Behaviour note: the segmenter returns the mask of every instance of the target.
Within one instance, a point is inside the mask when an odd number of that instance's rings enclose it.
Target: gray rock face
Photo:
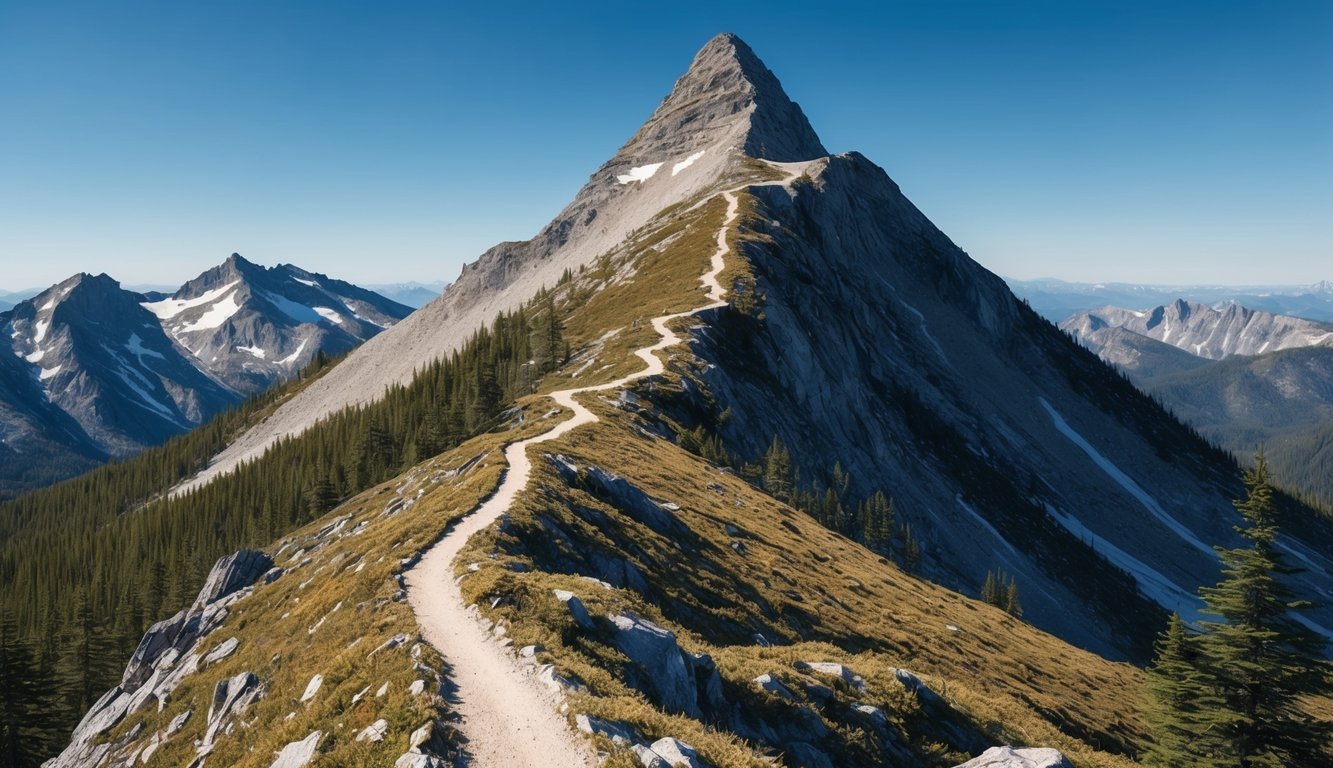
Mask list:
[[[755,272],[764,323],[722,310],[696,338],[708,395],[695,399],[696,414],[726,404],[732,418],[717,431],[731,453],[757,458],[777,434],[805,476],[819,478],[838,462],[852,476],[853,496],[864,497],[889,478],[902,478],[890,490],[925,552],[920,569],[930,579],[973,594],[989,569],[1003,568],[1023,584],[1025,619],[1071,642],[1113,657],[1146,653],[1151,642],[1138,617],[1158,605],[1192,615],[1197,587],[1219,577],[1213,543],[1233,545],[1236,515],[1229,502],[1241,489],[1218,479],[1239,477],[1235,468],[1118,376],[1014,298],[1002,281],[968,257],[922,214],[880,168],[854,152],[810,166],[808,183],[753,188],[762,214],[747,224],[755,236],[741,246]],[[1298,577],[1303,595],[1333,588],[1333,546],[1313,533],[1303,539],[1318,566]],[[666,401],[656,404],[691,426],[698,417]],[[1318,624],[1333,627],[1333,610],[1322,610]]]
[[[672,538],[685,538],[689,530],[663,505],[655,501],[640,489],[621,476],[595,465],[590,465],[581,469],[563,456],[549,457],[552,463],[570,485],[583,488],[593,495],[659,533]],[[621,574],[621,579],[629,579],[627,575]],[[616,569],[608,568],[614,576]]]
[[[638,670],[638,687],[649,692],[665,710],[697,718],[702,714],[698,704],[698,693],[692,668],[676,641],[673,633],[647,620],[629,613],[609,617],[615,629],[614,643],[630,660]]]
[[[287,744],[277,755],[270,768],[304,768],[314,757],[317,751],[319,742],[323,735],[321,731],[314,731],[303,740]]]
[[[1017,749],[1007,746],[989,748],[981,755],[954,768],[1072,768],[1072,766],[1062,754],[1056,750],[1047,748],[1023,748]]]
[[[247,585],[252,584],[273,565],[272,559],[264,553],[256,550],[240,550],[230,555],[221,558],[211,570],[190,612],[194,613]]]
[[[112,745],[95,743],[101,736],[126,717],[151,704],[164,705],[173,691],[186,679],[199,670],[201,663],[210,663],[228,655],[237,646],[233,637],[215,646],[205,661],[198,646],[225,621],[229,606],[251,594],[248,587],[272,564],[264,553],[243,550],[220,559],[211,570],[206,583],[192,607],[152,626],[145,634],[127,666],[120,685],[107,692],[90,709],[74,731],[67,749],[47,763],[45,768],[80,768],[97,764],[98,756],[110,754]],[[208,712],[206,734],[201,747],[206,753],[216,738],[229,732],[237,715],[266,693],[264,682],[247,671],[218,684]],[[173,719],[162,736],[169,738],[191,717],[188,711]]]

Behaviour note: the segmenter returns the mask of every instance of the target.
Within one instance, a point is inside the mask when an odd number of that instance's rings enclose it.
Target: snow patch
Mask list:
[[[24,360],[31,363],[37,363],[44,357],[46,350],[39,348],[37,350],[23,357]]]
[[[39,343],[44,340],[51,324],[50,320],[38,321],[35,324],[35,334],[33,339],[34,343]]]
[[[674,164],[672,170],[673,177],[691,165],[705,154],[705,150],[701,150],[691,155],[684,160]]]
[[[1156,570],[1102,538],[1075,518],[1064,514],[1048,503],[1045,507],[1047,512],[1070,533],[1088,545],[1114,565],[1132,576],[1142,593],[1162,607],[1179,613],[1185,621],[1194,624],[1199,620],[1203,603],[1197,596],[1176,584]]]
[[[161,353],[147,348],[143,346],[142,340],[136,333],[132,333],[126,344],[127,349],[138,358],[140,365],[143,366],[143,357],[147,356],[165,360],[165,358]]]
[[[307,339],[302,339],[296,351],[290,355],[276,362],[281,365],[289,365],[295,362],[299,357],[303,351],[307,343]]]
[[[340,325],[343,321],[342,316],[331,308],[319,306],[311,308],[322,318],[336,325]]]
[[[222,296],[235,287],[240,281],[232,281],[226,285],[207,292],[193,299],[178,299],[170,298],[155,302],[147,302],[140,304],[162,320],[170,319],[191,308],[208,304]]]
[[[47,311],[53,309],[56,305],[55,299],[50,299],[44,304],[40,307],[39,311]]]
[[[299,283],[312,287],[317,288],[321,288],[317,282],[296,277],[292,276],[292,280]]]
[[[1154,498],[1150,495],[1131,478],[1100,453],[1066,422],[1060,414],[1043,398],[1039,396],[1038,401],[1051,417],[1057,430],[1074,443],[1109,477],[1143,505],[1160,522],[1187,543],[1213,558],[1217,557],[1214,549],[1198,539],[1189,529],[1169,515]]]
[[[617,175],[617,180],[619,184],[626,184],[645,181],[652,177],[664,163],[659,162],[642,166],[632,167],[629,173],[624,175]]]
[[[219,327],[239,311],[240,305],[236,303],[235,294],[231,293],[211,306],[195,321],[184,325],[178,328],[179,332],[187,333],[205,329],[210,329]]]
[[[315,309],[293,301],[283,296],[266,292],[262,292],[262,296],[276,307],[281,312],[299,323],[308,323],[315,324],[320,321],[321,316]]]
[[[42,369],[39,375],[39,380],[45,381],[53,377],[59,373],[63,366],[64,365],[58,364],[52,368],[46,369]]]
[[[245,352],[259,359],[265,359],[266,355],[266,351],[264,349],[252,346],[239,346],[234,347],[239,351]]]

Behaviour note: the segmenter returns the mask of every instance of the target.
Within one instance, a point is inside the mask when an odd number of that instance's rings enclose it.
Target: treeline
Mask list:
[[[1323,657],[1325,642],[1300,621],[1299,614],[1311,604],[1297,599],[1279,578],[1296,571],[1287,565],[1277,543],[1278,516],[1266,459],[1261,453],[1254,468],[1245,473],[1246,498],[1235,503],[1246,524],[1236,529],[1246,540],[1245,547],[1218,550],[1223,566],[1223,578],[1216,586],[1201,588],[1205,614],[1215,618],[1191,627],[1175,614],[1158,640],[1156,658],[1148,671],[1146,719],[1154,736],[1143,757],[1146,765],[1168,768],[1249,768],[1287,766],[1307,768],[1330,765],[1333,731],[1301,708],[1303,695],[1329,696],[1330,664]]]
[[[804,479],[799,469],[793,465],[789,450],[775,435],[768,449],[753,462],[739,461],[727,451],[720,438],[700,425],[680,432],[678,439],[681,447],[717,465],[738,468],[739,474],[777,499],[809,515],[825,526],[896,562],[906,571],[914,573],[920,564],[921,550],[909,521],[901,519],[891,498],[878,488],[865,497],[855,498],[850,493],[851,477],[838,462],[821,478]],[[724,426],[730,418],[729,409],[723,411],[716,422]]]
[[[569,352],[561,333],[562,319],[551,293],[544,291],[528,305],[498,316],[490,327],[479,330],[457,351],[422,368],[408,385],[390,387],[379,402],[338,412],[300,435],[280,441],[258,459],[213,482],[172,499],[164,491],[198,470],[277,395],[228,415],[144,455],[0,505],[0,614],[7,622],[0,647],[0,689],[16,692],[0,709],[0,739],[21,732],[25,747],[5,765],[37,765],[64,737],[95,699],[118,681],[124,664],[146,627],[189,603],[215,559],[244,546],[263,546],[329,510],[340,502],[496,424],[513,398],[533,390],[541,376],[566,362]]]

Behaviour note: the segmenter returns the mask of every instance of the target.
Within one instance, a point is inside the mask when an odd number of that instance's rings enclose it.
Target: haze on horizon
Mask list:
[[[607,2],[571,10],[538,4],[458,10],[428,3],[344,4],[306,2],[199,4],[26,1],[0,5],[0,97],[7,107],[0,134],[0,290],[47,286],[79,271],[108,272],[126,284],[178,284],[236,252],[262,264],[288,262],[358,283],[453,280],[461,266],[498,241],[528,238],[552,217],[652,111],[699,47],[718,31],[736,31],[766,60],[833,152],[858,150],[886,169],[915,203],[979,262],[1005,277],[1173,284],[1303,284],[1333,278],[1333,34],[1333,6],[1322,2],[1015,2],[1003,6],[978,0],[842,3],[814,14],[802,3],[676,4],[668,14]]]

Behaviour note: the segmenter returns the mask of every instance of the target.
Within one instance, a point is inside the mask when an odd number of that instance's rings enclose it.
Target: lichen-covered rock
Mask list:
[[[316,674],[311,678],[300,699],[301,702],[306,702],[313,698],[318,692],[322,686],[323,678],[322,674]]]
[[[846,684],[857,690],[864,690],[865,686],[864,679],[842,664],[830,662],[796,662],[795,667],[801,671],[812,672],[837,678]]]
[[[1015,748],[1008,746],[999,746],[989,748],[979,756],[957,766],[954,768],[1073,768],[1067,759],[1057,750],[1048,748]]]

